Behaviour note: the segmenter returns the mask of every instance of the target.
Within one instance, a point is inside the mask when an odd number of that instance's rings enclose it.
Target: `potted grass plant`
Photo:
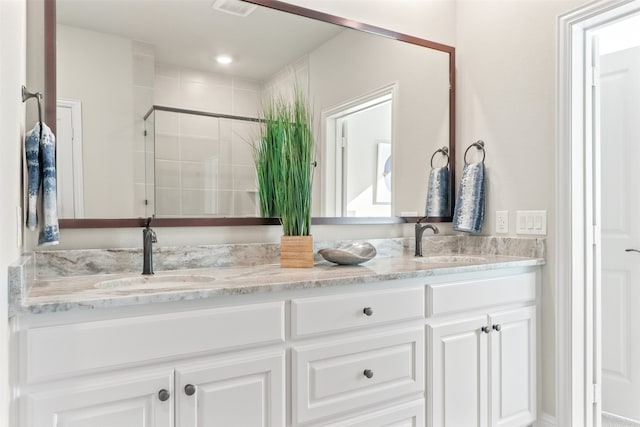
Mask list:
[[[281,267],[313,267],[313,238],[310,231],[311,219],[311,195],[312,189],[314,144],[311,129],[312,120],[307,100],[303,93],[296,88],[292,100],[288,102],[282,98],[272,99],[263,106],[264,121],[259,141],[254,148],[254,158],[256,167],[261,214],[266,217],[279,217],[283,228],[283,235],[281,239]]]

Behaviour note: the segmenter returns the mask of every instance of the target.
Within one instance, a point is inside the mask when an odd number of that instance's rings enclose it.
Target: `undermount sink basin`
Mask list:
[[[139,289],[144,288],[164,288],[178,286],[185,286],[215,281],[215,277],[203,275],[196,275],[188,274],[186,275],[148,275],[108,280],[97,283],[95,287],[105,289],[113,289],[124,288],[131,289],[135,288]]]
[[[432,256],[418,257],[414,258],[415,261],[420,263],[439,264],[469,264],[482,263],[487,261],[486,257],[466,255],[444,255],[440,256]]]

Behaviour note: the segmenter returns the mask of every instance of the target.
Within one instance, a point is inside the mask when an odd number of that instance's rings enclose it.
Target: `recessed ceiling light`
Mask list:
[[[220,64],[229,64],[232,62],[232,58],[230,56],[226,55],[219,55],[214,59]]]

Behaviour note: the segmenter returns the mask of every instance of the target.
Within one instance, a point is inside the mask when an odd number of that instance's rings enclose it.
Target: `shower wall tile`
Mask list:
[[[260,93],[256,91],[237,89],[234,88],[233,93],[233,114],[235,115],[249,117],[258,117],[260,109]]]
[[[215,184],[216,184],[212,171],[215,166],[210,163],[200,162],[181,162],[181,189],[215,189]]]
[[[254,190],[256,187],[256,177],[255,168],[250,166],[239,166],[235,165],[233,168],[233,190],[239,191]]]
[[[198,116],[186,114],[180,114],[179,119],[180,133],[181,135],[206,137],[216,139],[218,138],[219,130],[219,119],[203,116]]]
[[[155,138],[155,155],[156,159],[163,160],[174,160],[176,161],[180,159],[180,144],[179,137],[174,134],[170,134],[156,133]]]
[[[180,159],[183,161],[202,161],[211,158],[218,159],[219,146],[219,142],[215,139],[211,137],[193,137],[181,136],[180,141],[180,152],[181,154]]]
[[[159,105],[173,107],[181,107],[180,84],[180,79],[156,75],[154,87],[155,89],[154,100],[154,104]]]
[[[180,188],[180,162],[176,161],[160,160],[156,160],[155,164],[156,178],[156,185],[160,187],[168,187],[178,189]]]
[[[156,200],[155,199],[157,212],[164,216],[173,216],[181,214],[180,203],[181,205],[181,193],[179,189],[171,188],[165,188],[156,186],[155,194]]]
[[[134,70],[133,75],[133,79],[134,85],[143,86],[152,88],[154,86],[155,66],[155,60],[153,56],[140,54],[134,54],[133,59],[133,66]]]

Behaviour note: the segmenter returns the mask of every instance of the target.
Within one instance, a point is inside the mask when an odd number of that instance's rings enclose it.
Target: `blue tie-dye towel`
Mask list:
[[[479,163],[465,164],[462,174],[454,211],[453,224],[453,230],[474,233],[478,233],[481,231],[484,219],[485,201],[485,174],[484,163]]]
[[[41,183],[43,191],[42,203],[43,225],[39,235],[39,245],[53,245],[59,243],[59,229],[57,211],[56,157],[55,137],[50,128],[44,124],[42,128],[42,138],[40,138],[40,123],[37,123],[33,129],[27,133],[25,141],[25,149],[27,161],[28,183],[28,196],[27,227],[31,230],[35,230],[38,224],[37,209],[38,196]]]
[[[445,217],[451,215],[449,198],[450,192],[450,179],[449,168],[447,166],[443,167],[432,168],[429,176],[428,185],[428,191],[425,212],[425,216],[430,217]]]

